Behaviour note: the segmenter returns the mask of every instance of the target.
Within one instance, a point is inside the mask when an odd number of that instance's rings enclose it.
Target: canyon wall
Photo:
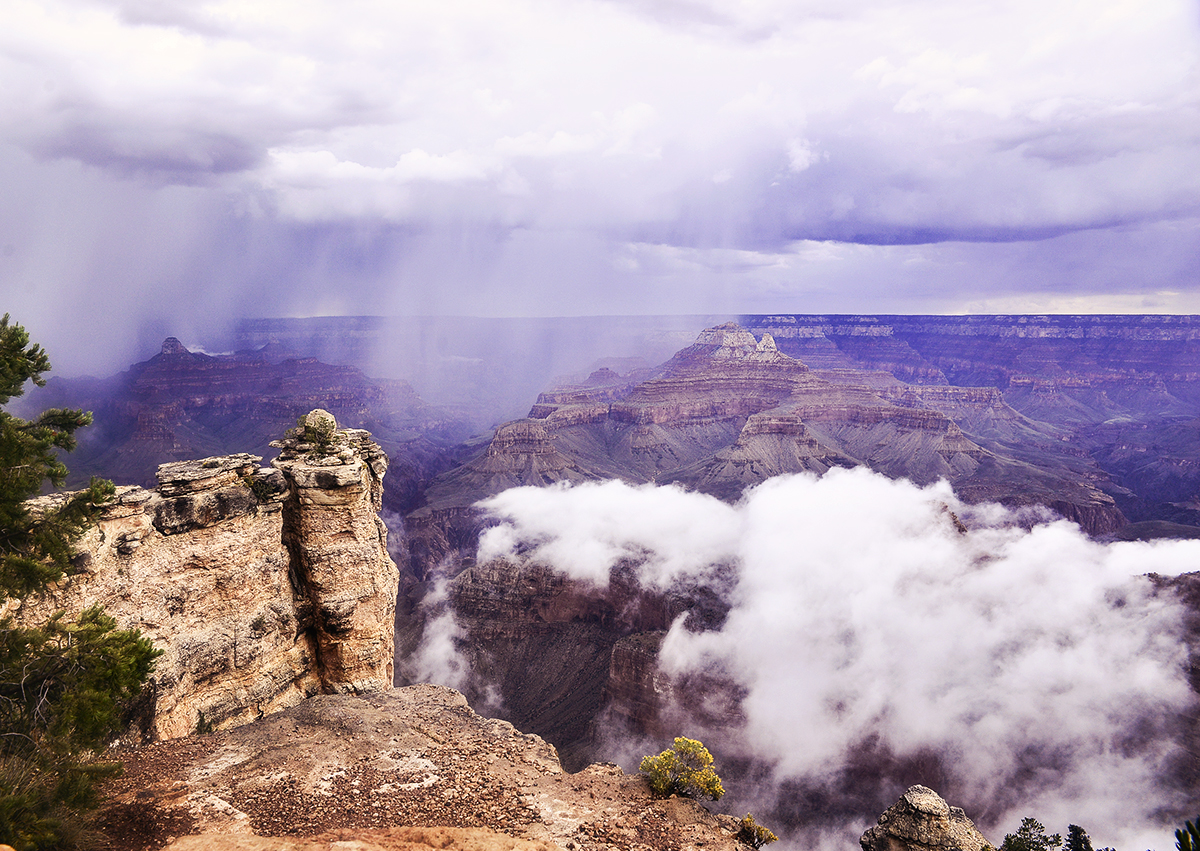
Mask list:
[[[387,459],[366,431],[337,429],[333,416],[317,410],[306,417],[306,425],[275,444],[282,451],[273,468],[260,468],[260,456],[237,454],[161,465],[158,488],[121,487],[100,520],[79,542],[73,572],[40,600],[28,600],[12,612],[21,620],[35,624],[61,608],[71,617],[90,605],[102,605],[122,628],[138,628],[163,651],[133,723],[144,738],[167,739],[214,727],[237,726],[320,693],[365,693],[392,687],[394,605],[398,574],[386,551],[387,533],[378,516]]]
[[[525,418],[500,425],[474,456],[434,479],[423,495],[424,504],[406,516],[408,563],[420,580],[450,557],[471,554],[480,526],[475,502],[514,486],[621,479],[633,483],[677,484],[734,502],[748,488],[780,474],[806,472],[822,475],[833,467],[865,466],[887,475],[926,484],[946,478],[967,501],[1048,506],[1095,535],[1112,534],[1127,522],[1112,497],[1097,485],[1106,483],[1095,463],[1077,457],[1068,433],[1049,423],[1031,420],[1007,404],[1003,393],[994,387],[956,387],[945,383],[907,384],[878,364],[865,369],[823,336],[821,328],[781,328],[791,342],[817,340],[830,350],[818,370],[789,353],[766,331],[759,337],[731,322],[701,332],[694,343],[651,372],[622,377],[609,369],[598,369],[583,382],[541,394]]]

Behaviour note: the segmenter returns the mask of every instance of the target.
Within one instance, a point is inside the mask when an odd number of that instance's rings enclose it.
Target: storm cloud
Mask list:
[[[753,2],[383,3],[271,2],[146,3],[139,0],[11,0],[0,40],[0,182],[0,276],[10,309],[68,361],[103,329],[125,348],[165,327],[189,333],[238,315],[471,313],[481,315],[1059,310],[1184,311],[1196,309],[1200,20],[1184,0],[1069,2]]]

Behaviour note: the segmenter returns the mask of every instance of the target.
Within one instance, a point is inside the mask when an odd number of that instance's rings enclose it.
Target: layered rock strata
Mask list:
[[[31,624],[62,608],[70,617],[98,603],[125,628],[138,628],[163,650],[134,724],[145,738],[178,738],[199,729],[239,725],[322,692],[366,692],[391,688],[396,570],[386,553],[386,533],[376,514],[386,460],[365,432],[333,430],[327,451],[290,438],[276,469],[260,467],[261,457],[242,454],[161,465],[158,488],[122,487],[97,524],[79,541],[73,572],[39,600],[28,600],[12,613]]]
[[[322,684],[327,691],[361,693],[388,687],[393,679],[393,640],[387,637],[394,619],[398,577],[387,550],[387,530],[379,514],[388,459],[366,431],[354,429],[339,430],[332,414],[318,409],[305,416],[303,426],[271,445],[282,452],[271,464],[282,473],[289,489],[284,505],[283,541],[289,552],[298,619],[311,627]]]
[[[824,473],[833,466],[864,466],[923,484],[946,478],[969,500],[1050,505],[1094,534],[1110,533],[1126,522],[1112,499],[1093,484],[1102,474],[1063,449],[1066,433],[1028,419],[1007,405],[997,389],[905,384],[890,373],[834,369],[815,371],[779,349],[771,333],[756,336],[729,322],[707,330],[643,381],[629,382],[604,374],[577,386],[542,394],[527,418],[502,425],[472,459],[436,479],[425,494],[425,505],[408,516],[413,569],[419,577],[448,556],[468,554],[479,526],[469,507],[478,500],[514,486],[620,478],[632,482],[677,483],[727,499],[735,499],[748,487],[781,473]]]
[[[1200,450],[1200,316],[1158,315],[903,316],[782,315],[743,317],[741,321],[757,334],[770,333],[782,350],[821,370],[880,371],[916,387],[992,387],[1024,422],[967,423],[935,403],[977,439],[980,435],[1001,441],[1005,451],[1042,466],[1083,469],[1114,499],[1128,519],[1150,524],[1200,526],[1200,467],[1193,463]]]

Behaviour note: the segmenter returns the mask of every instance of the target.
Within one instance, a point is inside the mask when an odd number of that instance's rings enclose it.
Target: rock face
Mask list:
[[[71,615],[98,603],[125,628],[139,628],[163,651],[135,724],[145,738],[174,738],[201,729],[239,725],[322,692],[366,692],[391,688],[396,570],[386,553],[386,533],[376,514],[386,459],[364,431],[332,431],[329,455],[290,437],[277,469],[260,468],[261,457],[243,454],[161,465],[157,490],[122,486],[99,522],[80,542],[74,572],[39,601],[26,601],[15,616],[35,623],[59,608]]]
[[[392,826],[487,830],[488,845],[457,845],[464,831],[447,832],[435,847],[485,851],[540,847],[597,851],[612,849],[736,851],[737,820],[712,814],[695,802],[678,798],[655,801],[642,777],[625,775],[616,765],[593,765],[574,775],[564,772],[553,746],[504,722],[482,718],[470,709],[461,694],[440,686],[420,685],[359,697],[327,694],[235,730],[159,743],[120,754],[126,772],[107,788],[112,800],[100,822],[114,850],[131,851],[161,847],[169,836],[177,838],[174,848],[371,848],[350,844],[351,839],[383,846]],[[225,844],[199,845],[200,839],[180,839],[185,835],[222,836]],[[293,837],[325,833],[324,844],[305,844]],[[254,838],[288,836],[294,845],[284,846]]]
[[[461,466],[437,478],[425,494],[425,505],[409,515],[410,547],[415,573],[424,576],[430,554],[440,561],[454,550],[449,538],[474,539],[463,512],[477,500],[515,486],[620,478],[632,482],[676,483],[727,499],[736,499],[744,489],[778,474],[804,472],[821,474],[835,466],[868,466],[882,473],[923,484],[946,478],[969,500],[1049,505],[1096,535],[1114,531],[1126,522],[1111,498],[1092,484],[1101,474],[1072,459],[1070,464],[1052,463],[1016,451],[1002,440],[1062,446],[1061,433],[1019,415],[995,389],[908,385],[889,373],[840,368],[817,371],[780,350],[770,332],[759,338],[731,322],[707,330],[645,380],[624,383],[598,371],[582,384],[541,395],[527,418],[500,426],[484,449]]]
[[[392,682],[394,646],[389,627],[394,621],[398,577],[387,551],[387,529],[379,516],[387,458],[365,430],[339,430],[332,414],[318,409],[305,416],[303,426],[272,445],[282,450],[272,466],[281,471],[290,489],[284,505],[283,541],[289,553],[299,620],[311,626],[321,678],[326,690],[354,693],[373,691]]]
[[[463,633],[462,650],[475,677],[500,689],[505,717],[523,729],[536,730],[552,737],[569,769],[585,765],[592,735],[591,722],[602,707],[615,643],[621,636],[651,630],[666,630],[677,615],[693,610],[697,618],[710,605],[695,588],[667,594],[650,592],[640,586],[630,565],[613,571],[609,585],[603,589],[576,582],[544,565],[497,560],[465,567],[447,586],[449,604]],[[469,697],[487,697],[469,690]]]
[[[952,807],[934,791],[924,786],[914,785],[908,789],[898,802],[880,816],[878,825],[867,830],[859,840],[863,851],[983,851],[993,848],[959,807]]]

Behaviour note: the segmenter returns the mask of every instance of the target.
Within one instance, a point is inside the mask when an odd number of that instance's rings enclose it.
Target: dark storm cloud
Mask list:
[[[1098,307],[1134,309],[1149,297],[1166,310],[1192,310],[1200,264],[1193,249],[1200,195],[1199,30],[1190,5],[1172,0],[1147,3],[987,2],[713,3],[702,2],[361,4],[255,2],[149,3],[138,0],[11,0],[0,42],[5,191],[0,200],[0,244],[14,247],[0,267],[13,312],[34,314],[47,289],[112,312],[110,322],[199,324],[190,296],[211,298],[210,316],[323,312],[722,312],[750,310],[964,310],[963,281],[990,283],[971,303],[1039,306],[1092,297]],[[1064,264],[1037,244],[1088,243],[1094,232],[1103,257]],[[1108,244],[1155,252],[1114,258]],[[1114,283],[1112,264],[1140,271]]]
[[[258,164],[262,156],[260,148],[246,140],[229,135],[202,130],[190,132],[160,132],[149,138],[143,130],[124,127],[105,127],[68,126],[33,150],[47,157],[73,159],[114,173],[153,177],[163,182],[190,183],[227,173],[244,171]]]

